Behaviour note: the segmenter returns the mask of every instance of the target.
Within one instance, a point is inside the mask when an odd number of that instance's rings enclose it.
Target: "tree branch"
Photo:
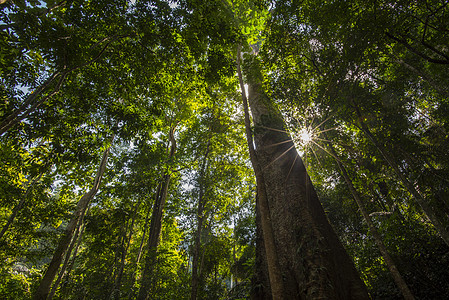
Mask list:
[[[416,49],[406,41],[395,36],[388,32],[385,32],[386,35],[390,38],[402,44],[409,50],[429,62],[439,64],[449,64],[449,59],[444,60],[432,58],[425,54],[421,52]]]

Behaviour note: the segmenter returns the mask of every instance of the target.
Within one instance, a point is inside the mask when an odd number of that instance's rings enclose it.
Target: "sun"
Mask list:
[[[299,141],[302,146],[306,146],[312,142],[314,137],[313,131],[308,128],[302,128],[298,133],[298,135]]]
[[[308,156],[314,156],[319,163],[319,156],[317,152],[323,151],[328,153],[324,144],[331,142],[326,139],[326,132],[335,130],[339,127],[331,127],[325,128],[324,124],[331,120],[332,114],[325,117],[319,114],[309,110],[310,111],[298,112],[292,115],[287,115],[285,119],[289,134],[300,156],[305,161]]]

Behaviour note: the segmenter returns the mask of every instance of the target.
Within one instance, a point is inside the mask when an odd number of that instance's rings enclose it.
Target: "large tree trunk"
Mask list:
[[[277,255],[271,219],[269,210],[269,206],[262,168],[258,161],[257,154],[255,150],[250,124],[249,109],[248,102],[244,86],[240,62],[241,56],[241,45],[239,45],[237,52],[237,71],[242,94],[244,113],[246,140],[247,139],[250,157],[256,178],[257,190],[256,210],[260,217],[259,220],[260,230],[256,231],[262,235],[263,247],[256,247],[256,253],[260,253],[257,250],[262,250],[263,261],[259,266],[256,262],[256,268],[266,266],[267,270],[267,276],[263,277],[269,279],[270,283],[264,286],[271,286],[271,294],[274,299],[280,299],[284,298],[284,290],[282,277]],[[263,283],[259,291],[263,296]],[[257,270],[263,271],[262,268]]]
[[[64,233],[59,242],[58,246],[55,251],[51,262],[46,271],[44,276],[41,281],[40,284],[33,297],[34,300],[46,300],[49,293],[51,285],[57,273],[64,255],[70,244],[75,231],[87,208],[91,199],[94,197],[97,192],[107,165],[107,160],[109,155],[110,147],[108,147],[103,154],[103,156],[96,175],[92,188],[87,193],[82,196],[77,205],[73,216],[66,228]]]
[[[258,277],[269,278],[270,282],[255,283],[261,287],[257,299],[369,299],[366,288],[361,280],[351,260],[328,221],[302,161],[295,148],[290,136],[285,131],[284,123],[280,114],[274,107],[264,92],[261,83],[262,79],[257,62],[253,62],[248,78],[249,92],[249,101],[254,124],[255,149],[258,168],[254,167],[257,177],[263,178],[263,182],[258,182],[258,204],[262,221],[257,225],[264,238],[265,256],[259,264],[268,264],[268,275]],[[282,294],[273,291],[270,254],[267,248],[267,241],[264,231],[263,219],[271,225],[277,262],[282,278]],[[269,212],[263,212],[261,203],[266,196]],[[267,272],[263,267],[258,272]],[[261,195],[264,189],[266,195]],[[262,183],[264,188],[260,189]]]
[[[170,174],[171,170],[167,170],[167,172],[163,175],[162,180],[157,189],[155,199],[150,226],[149,239],[147,247],[148,252],[147,255],[144,269],[141,281],[141,287],[137,299],[142,300],[148,299],[149,296],[151,280],[153,276],[153,270],[156,260],[157,252],[157,248],[159,244],[160,235],[162,227],[162,219],[171,176]],[[175,127],[171,127],[169,136],[171,145],[168,157],[169,162],[172,159],[176,151],[176,143],[174,136]]]

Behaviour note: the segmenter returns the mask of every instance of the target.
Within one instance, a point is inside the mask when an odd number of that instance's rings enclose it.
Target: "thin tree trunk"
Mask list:
[[[424,80],[433,88],[442,95],[448,98],[449,94],[448,90],[441,86],[437,83],[427,74],[421,70],[420,70],[416,68],[399,58],[395,58],[396,62],[397,62],[405,67],[417,75]]]
[[[127,234],[130,223],[130,219],[126,218],[126,214],[123,214],[123,220],[118,239],[115,249],[114,260],[110,267],[108,274],[111,274],[109,278],[105,282],[113,282],[112,286],[110,290],[107,294],[108,294],[108,299],[112,299],[118,290],[115,290],[116,285],[115,285],[119,271],[119,267],[123,251],[125,247],[125,243],[127,239]]]
[[[73,252],[72,258],[63,277],[64,280],[62,286],[61,284],[60,294],[63,295],[64,295],[64,291],[66,286],[75,262],[77,256],[78,250],[81,244],[82,240],[82,235],[84,232],[85,227],[84,225],[80,234],[80,239],[79,237],[77,243]],[[61,298],[64,298],[62,295]]]
[[[151,281],[153,270],[154,265],[156,260],[157,250],[162,224],[163,209],[164,209],[166,197],[170,179],[170,175],[166,174],[162,177],[162,182],[158,186],[154,203],[150,226],[149,237],[147,248],[147,255],[141,281],[141,287],[137,299],[141,300],[148,299],[149,295]]]
[[[258,188],[258,196],[263,238],[270,282],[262,282],[263,291],[258,295],[258,299],[327,299],[369,299],[368,293],[351,260],[328,221],[302,161],[295,148],[290,136],[286,133],[284,123],[280,114],[270,102],[262,87],[262,75],[259,70],[257,58],[254,58],[248,78],[249,101],[254,123],[255,147],[251,159],[257,162],[254,166]],[[266,228],[272,227],[271,238],[266,238]],[[279,279],[273,281],[272,271],[280,273]],[[250,150],[253,145],[249,139]]]
[[[98,190],[104,173],[106,169],[110,149],[110,145],[104,153],[95,178],[92,188],[87,193],[82,196],[77,205],[73,216],[66,228],[64,233],[59,242],[58,246],[55,251],[52,259],[42,279],[38,288],[33,296],[33,300],[46,300],[49,293],[51,285],[57,273],[65,253],[70,244],[77,225],[80,219],[85,212],[92,198],[94,197]]]
[[[149,218],[150,210],[149,210],[146,217],[144,227],[144,231],[142,235],[141,243],[140,243],[138,255],[136,260],[136,264],[137,266],[140,262],[141,257],[143,250],[144,243],[146,234],[146,232],[148,229]]]
[[[63,264],[56,281],[55,282],[52,287],[49,296],[46,298],[49,300],[53,299],[54,296],[62,279],[64,276],[68,266],[71,255],[72,252],[75,247],[76,250],[79,246],[81,242],[84,229],[84,224],[83,219],[85,218],[80,218],[80,221],[68,250],[67,251]]]
[[[113,291],[110,298],[120,299],[120,295],[121,283],[125,266],[126,255],[128,251],[131,241],[133,233],[134,224],[136,219],[137,213],[141,203],[141,197],[136,204],[136,205],[135,209],[133,213],[132,219],[129,231],[129,235],[125,242],[124,243],[126,242],[126,246],[122,247],[120,264],[118,268],[117,276],[114,284]]]
[[[67,69],[65,65],[63,71],[56,71],[42,84],[32,93],[28,95],[23,104],[3,120],[0,124],[0,136],[16,125],[21,121],[27,117],[50,98],[58,93],[67,75],[75,71],[91,64],[99,59],[113,41],[122,38],[129,37],[129,35],[123,35],[121,36],[115,35],[104,38],[95,44],[92,48],[102,44],[102,43],[106,43],[100,50],[98,54],[91,59],[81,64],[70,69]],[[43,98],[37,101],[36,100],[59,76],[59,79],[53,91]]]
[[[162,226],[162,219],[170,181],[170,170],[169,170],[162,176],[162,181],[158,186],[155,198],[150,227],[149,238],[147,248],[148,250],[147,257],[141,281],[141,287],[137,299],[142,300],[148,299],[149,295],[151,280],[153,276],[153,270],[156,260],[157,252]],[[169,137],[171,146],[169,152],[168,161],[171,161],[176,151],[176,142],[174,137],[175,125],[170,130]]]
[[[205,175],[207,167],[208,156],[210,148],[210,137],[209,137],[206,148],[199,176],[199,193],[197,213],[197,231],[195,236],[194,247],[192,262],[192,272],[191,291],[191,295],[190,300],[196,300],[197,298],[199,281],[198,270],[198,262],[200,254],[201,246],[201,237],[203,225],[204,217],[204,209],[206,202],[204,195],[205,185],[204,187]]]
[[[334,157],[335,161],[336,162],[345,181],[364,219],[367,224],[369,229],[380,252],[397,286],[406,300],[413,300],[414,297],[406,283],[399,272],[384,243],[383,244],[382,238],[373,222],[370,217],[363,204],[363,202],[359,194],[355,188],[344,166],[339,159],[337,154],[333,146],[329,143],[329,148]]]
[[[9,228],[9,227],[13,222],[18,213],[22,208],[26,201],[30,192],[34,186],[34,184],[38,181],[39,181],[43,174],[41,173],[38,178],[35,178],[29,186],[28,186],[26,191],[22,198],[19,202],[14,208],[7,222],[3,227],[0,233],[0,240],[1,240],[6,232]]]
[[[433,210],[429,205],[427,200],[423,197],[413,185],[401,171],[398,164],[394,159],[387,151],[377,140],[371,132],[368,127],[364,122],[360,111],[358,106],[352,101],[360,121],[361,128],[368,138],[378,150],[381,154],[385,160],[390,166],[402,182],[405,187],[413,197],[418,204],[421,208],[424,213],[429,219],[446,244],[449,246],[449,233],[444,226],[440,221],[436,215]]]
[[[384,210],[392,213],[396,211],[401,221],[405,220],[403,215],[399,208],[397,207],[389,194],[387,184],[384,182],[377,183],[381,196],[375,191],[375,187],[371,181],[368,185],[370,191],[373,196],[379,204]],[[359,170],[362,170],[366,168],[363,163],[359,158],[359,155],[357,155],[357,151],[353,148],[345,144],[345,150],[350,152],[350,154],[354,157]],[[368,167],[368,171],[373,172],[374,170]]]
[[[232,258],[233,257],[232,265],[234,266],[236,263],[236,227],[235,229],[236,224],[235,219],[235,215],[233,218],[233,254]],[[232,291],[233,287],[237,285],[237,278],[235,278],[236,283],[234,285],[234,278],[232,273],[231,271],[231,276],[230,281],[231,285],[231,289]]]
[[[68,72],[61,72],[63,73],[57,71],[51,76],[40,86],[32,93],[28,96],[23,104],[17,109],[3,120],[0,125],[0,136],[16,125],[28,116],[39,107],[48,99],[52,97],[59,92],[61,86]],[[40,100],[36,102],[36,98],[41,95],[43,91],[47,89],[50,84],[58,78],[60,77],[58,82],[56,86],[52,92]]]
[[[270,290],[268,274],[268,269],[265,249],[263,236],[260,224],[261,224],[261,220],[260,211],[257,207],[258,207],[259,198],[256,194],[256,202],[255,219],[256,223],[255,240],[255,260],[254,275],[251,279],[252,293],[251,291],[250,298],[252,300],[271,299],[269,294]]]
[[[138,267],[141,259],[144,245],[145,241],[146,233],[147,232],[150,218],[149,219],[151,209],[148,209],[144,223],[144,228],[141,239],[137,257],[135,265],[137,270]],[[136,276],[136,272],[133,272],[131,282],[130,289],[128,293],[128,299],[130,299],[130,300],[134,298],[134,290],[133,292]]]

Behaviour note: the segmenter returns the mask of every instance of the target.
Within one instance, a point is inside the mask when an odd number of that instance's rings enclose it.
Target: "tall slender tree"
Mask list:
[[[153,271],[157,257],[157,251],[159,243],[162,226],[162,220],[171,176],[172,168],[168,167],[162,177],[160,182],[157,186],[150,225],[149,238],[147,246],[147,255],[144,269],[141,281],[141,287],[137,299],[148,299],[152,280],[155,275]],[[169,167],[171,164],[177,149],[175,135],[176,125],[172,125],[170,128],[169,137],[169,147],[167,147],[167,163]]]
[[[103,154],[100,164],[91,189],[81,197],[77,204],[72,218],[66,228],[53,255],[53,257],[40,283],[38,288],[33,297],[33,299],[45,300],[50,292],[50,288],[57,273],[64,256],[72,240],[75,231],[82,225],[80,221],[81,221],[92,199],[98,191],[104,174],[107,167],[107,163],[111,146],[110,144]],[[112,144],[113,138],[111,142]]]

